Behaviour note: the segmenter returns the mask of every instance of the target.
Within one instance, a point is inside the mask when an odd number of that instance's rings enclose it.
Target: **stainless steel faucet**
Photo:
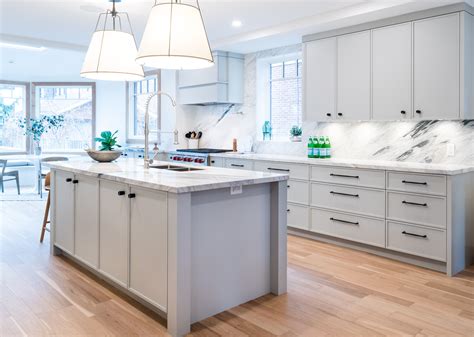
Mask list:
[[[172,96],[165,92],[159,91],[154,93],[150,94],[146,101],[145,106],[145,124],[144,131],[145,135],[144,148],[144,169],[148,169],[151,162],[153,161],[149,159],[149,132],[150,134],[149,125],[149,105],[152,98],[159,95],[163,95],[168,97],[171,101],[173,107],[176,107],[176,103]],[[169,132],[165,132],[158,129],[157,133],[174,133],[174,145],[180,144],[178,142],[178,130],[174,129],[176,130]]]

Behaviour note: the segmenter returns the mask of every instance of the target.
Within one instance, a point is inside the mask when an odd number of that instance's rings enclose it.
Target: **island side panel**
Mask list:
[[[270,246],[271,238],[271,192],[271,183],[248,185],[242,187],[242,193],[231,195],[230,188],[199,192],[193,193],[191,201],[192,207],[192,222],[191,227],[192,235],[191,316],[191,321],[196,322],[271,292],[271,250]]]
[[[276,295],[280,295],[287,292],[287,188],[287,181],[280,181],[271,184],[271,269],[271,292]]]
[[[174,337],[179,337],[184,336],[190,332],[191,322],[191,220],[191,193],[180,194],[168,193],[168,289],[167,312],[167,328],[170,335]]]
[[[54,245],[55,239],[56,217],[56,170],[52,169],[50,177],[50,192],[49,190],[50,196],[50,253],[53,255],[61,255],[61,250]]]

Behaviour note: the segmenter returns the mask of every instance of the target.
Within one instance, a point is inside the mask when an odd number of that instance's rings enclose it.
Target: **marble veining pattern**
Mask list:
[[[143,167],[143,161],[136,159],[121,159],[112,163],[98,163],[88,159],[80,159],[67,162],[54,162],[48,163],[49,167],[71,172],[129,184],[174,193],[185,193],[224,188],[240,185],[249,185],[274,182],[280,181],[288,179],[288,175],[249,171],[218,168],[204,166],[202,170],[187,172],[175,172],[167,170],[151,168],[146,171]],[[168,162],[158,162],[153,162],[153,165],[168,165]]]

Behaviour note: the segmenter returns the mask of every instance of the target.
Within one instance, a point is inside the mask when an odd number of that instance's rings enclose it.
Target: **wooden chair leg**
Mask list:
[[[47,227],[46,226],[49,221],[48,221],[50,205],[50,192],[48,192],[47,202],[46,204],[44,216],[41,232],[40,241],[41,244],[43,241],[45,232],[47,229]]]

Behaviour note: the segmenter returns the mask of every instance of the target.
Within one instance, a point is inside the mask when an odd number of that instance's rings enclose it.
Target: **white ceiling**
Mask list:
[[[332,29],[456,2],[460,0],[201,0],[200,4],[212,48],[245,53],[301,42],[301,35]],[[41,53],[1,47],[0,78],[7,78],[21,71],[27,74],[51,75],[52,66],[56,72],[72,69],[76,75],[97,19],[98,13],[111,6],[107,0],[0,0],[0,41],[15,41],[34,46],[44,46],[49,49]],[[155,0],[124,0],[116,6],[119,11],[128,11],[138,41],[140,41],[149,12]],[[235,19],[242,21],[242,28],[233,28],[230,23]],[[474,0],[468,0],[472,5]]]

